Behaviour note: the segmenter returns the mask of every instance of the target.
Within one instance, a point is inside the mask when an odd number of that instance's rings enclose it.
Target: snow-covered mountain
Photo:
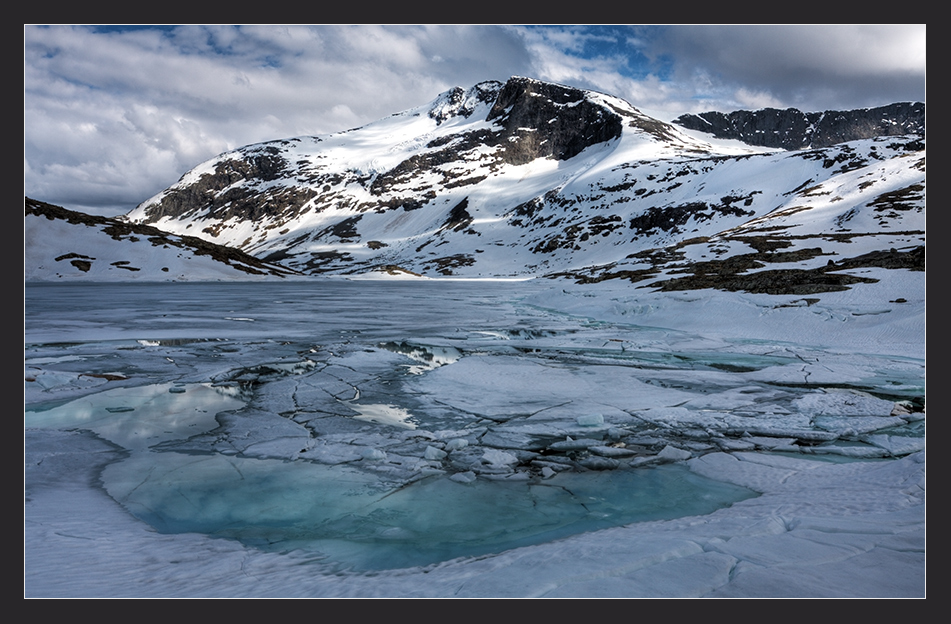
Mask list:
[[[706,262],[695,269],[708,274],[716,258],[742,250],[747,262],[790,262],[794,251],[817,258],[808,268],[880,250],[906,252],[924,244],[924,140],[917,134],[869,138],[816,149],[789,152],[727,143],[648,117],[623,100],[602,94],[524,78],[511,78],[507,83],[489,82],[445,92],[431,103],[353,130],[322,137],[302,137],[253,145],[220,155],[188,172],[178,183],[135,208],[126,218],[173,232],[203,237],[309,273],[357,274],[398,269],[427,276],[512,277],[559,274],[594,279],[617,276],[659,279],[673,259],[681,272],[685,262]]]
[[[852,268],[884,265],[923,268],[925,219],[923,104],[824,115],[748,113],[744,129],[765,124],[786,136],[803,136],[801,124],[818,129],[809,136],[867,137],[819,148],[790,151],[717,138],[682,119],[689,129],[652,118],[617,97],[515,76],[504,84],[493,81],[447,91],[429,103],[361,127],[327,136],[300,137],[252,145],[219,155],[186,173],[178,183],[139,205],[120,220],[224,245],[304,274],[454,276],[472,278],[560,276],[588,282],[622,278],[667,289],[718,287],[733,290],[806,293],[842,288],[859,279]],[[758,133],[742,131],[729,135],[744,140]],[[708,114],[698,117],[719,133]],[[897,127],[910,132],[892,137]]]

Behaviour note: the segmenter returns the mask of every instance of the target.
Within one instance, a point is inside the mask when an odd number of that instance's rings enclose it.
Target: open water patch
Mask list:
[[[378,476],[351,466],[330,466],[308,462],[167,453],[134,456],[106,468],[102,479],[111,496],[163,534],[195,532],[231,539],[268,551],[307,550],[343,568],[377,570],[424,566],[460,557],[473,557],[546,542],[576,534],[632,523],[706,514],[755,495],[751,490],[702,478],[682,466],[670,465],[647,469],[560,474],[543,481],[511,483],[481,479],[461,484],[441,474],[401,486],[386,485]]]
[[[135,516],[164,534],[197,533],[237,540],[249,546],[280,553],[301,549],[341,568],[380,570],[432,565],[450,559],[485,555],[630,523],[706,514],[756,494],[743,488],[703,478],[680,466],[578,473],[564,472],[543,480],[508,481],[485,479],[459,482],[442,473],[407,483],[395,483],[356,465],[328,465],[307,461],[245,457],[218,453],[161,451],[161,443],[189,438],[217,427],[216,413],[243,408],[244,400],[212,384],[182,384],[165,383],[132,388],[117,388],[25,412],[25,427],[89,431],[129,451],[127,456],[103,468],[100,481],[109,495]]]

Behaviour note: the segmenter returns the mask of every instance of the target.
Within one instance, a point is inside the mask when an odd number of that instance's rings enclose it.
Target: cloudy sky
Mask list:
[[[794,107],[804,111],[874,107],[900,101],[925,101],[925,25],[683,26],[336,25],[332,26],[28,26],[24,27],[24,189],[29,197],[96,214],[119,215],[177,181],[186,170],[224,151],[261,141],[342,131],[427,102],[449,88],[520,75],[611,93],[667,121],[684,112]]]

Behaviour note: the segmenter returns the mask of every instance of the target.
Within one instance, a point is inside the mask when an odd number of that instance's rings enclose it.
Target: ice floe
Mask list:
[[[101,312],[69,341],[56,340],[62,289],[57,285],[29,287],[25,371],[25,593],[29,596],[844,596],[924,596],[925,472],[924,348],[915,333],[924,306],[857,318],[846,311],[860,299],[831,292],[814,305],[772,309],[769,322],[757,316],[764,300],[730,293],[731,301],[758,301],[748,309],[704,291],[683,299],[638,299],[618,288],[554,288],[543,282],[486,285],[455,282],[417,296],[421,284],[324,281],[301,285],[210,285],[202,293],[206,319],[196,318],[190,292],[164,284],[161,299],[143,299],[110,316],[109,298],[128,295],[99,288]],[[153,313],[158,300],[172,318],[155,331],[138,321]],[[229,323],[222,311],[257,309],[254,323]],[[700,321],[730,309],[736,311],[732,324]],[[395,302],[390,315],[380,313],[380,298]],[[825,328],[825,334],[802,332],[810,324]]]

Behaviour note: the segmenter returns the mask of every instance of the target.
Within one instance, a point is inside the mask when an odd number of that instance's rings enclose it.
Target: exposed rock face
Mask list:
[[[793,150],[797,149],[826,147],[843,142],[882,136],[896,136],[914,134],[925,136],[925,104],[920,103],[899,103],[877,108],[806,113],[793,108],[782,110],[770,108],[754,111],[736,111],[731,113],[711,112],[683,115],[673,122],[688,129],[710,133],[717,138],[734,139],[753,145]]]
[[[288,174],[288,164],[275,145],[262,145],[246,151],[239,157],[231,158],[218,163],[213,173],[205,173],[194,184],[171,189],[159,203],[149,209],[151,223],[165,216],[178,217],[193,215],[203,212],[221,219],[237,216],[254,220],[266,215],[275,215],[298,209],[316,193],[310,189],[304,188],[289,189],[279,186],[257,193],[236,183],[247,180],[269,182]]]
[[[512,139],[506,147],[504,161],[513,164],[523,164],[540,157],[551,157],[557,160],[566,160],[576,155],[589,146],[620,137],[622,127],[620,115],[588,100],[582,90],[520,77],[516,77],[509,80],[500,92],[486,120],[498,122],[504,127],[503,139]]]

